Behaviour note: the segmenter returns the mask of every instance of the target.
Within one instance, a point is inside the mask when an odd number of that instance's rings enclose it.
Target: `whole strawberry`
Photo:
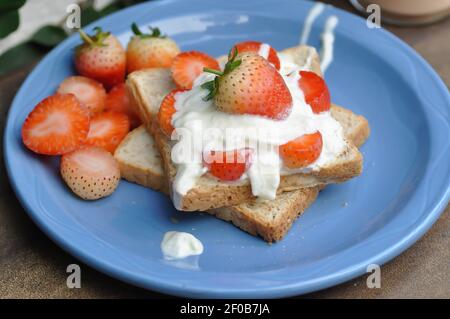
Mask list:
[[[272,65],[267,60],[256,53],[248,52],[238,55],[237,49],[233,48],[229,56],[229,60],[226,64],[223,72],[206,68],[203,70],[217,75],[214,80],[203,84],[202,87],[211,91],[204,100],[214,99],[217,108],[221,111],[236,114],[248,114],[264,116],[277,120],[281,120],[289,115],[292,105],[292,96],[282,77]]]
[[[79,32],[84,42],[76,48],[75,57],[75,65],[76,69],[79,74],[96,80],[102,83],[108,89],[119,83],[124,81],[126,69],[126,53],[119,41],[115,36],[108,32],[103,32],[101,28],[97,27],[93,36],[90,36],[81,30]]]
[[[141,32],[134,22],[132,25],[132,30],[135,35],[131,39],[127,47],[127,67],[128,73],[145,68],[170,67],[173,59],[180,51],[175,41],[165,36],[163,36],[158,28],[150,28],[151,33],[146,34]]]

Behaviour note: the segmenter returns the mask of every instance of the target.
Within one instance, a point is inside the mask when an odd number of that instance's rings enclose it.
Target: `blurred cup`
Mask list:
[[[450,16],[450,0],[350,0],[351,3],[359,10],[366,14],[367,5],[374,4],[380,5],[381,11],[381,18],[383,22],[391,23],[391,24],[408,26],[432,23]]]

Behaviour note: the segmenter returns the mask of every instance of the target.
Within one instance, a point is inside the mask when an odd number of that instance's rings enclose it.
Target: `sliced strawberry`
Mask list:
[[[86,77],[82,76],[72,76],[67,78],[60,84],[58,88],[57,93],[64,94],[73,93],[79,101],[86,107],[87,107],[91,116],[96,114],[102,112],[105,106],[106,92],[102,84],[96,81]]]
[[[95,146],[101,147],[112,153],[128,133],[130,129],[130,123],[127,115],[119,112],[104,112],[91,118],[89,133],[85,144]]]
[[[50,155],[61,155],[79,148],[85,142],[89,129],[89,118],[88,111],[83,107],[75,96],[71,94],[56,94],[46,98],[39,103],[28,116],[22,127],[22,139],[25,146],[36,153]]]
[[[279,147],[279,152],[282,159],[286,167],[294,169],[295,168],[300,168],[305,167],[316,161],[319,157],[321,153],[323,144],[322,139],[322,134],[318,131],[312,134],[306,134],[299,137]]]
[[[261,46],[264,45],[262,42],[254,41],[244,41],[246,42],[242,42],[235,45],[237,49],[239,54],[246,52],[254,52],[260,54],[262,53]],[[273,47],[269,46],[269,49],[267,53],[267,56],[262,56],[265,58],[278,70],[280,69],[280,61],[278,57],[277,52]]]
[[[249,149],[240,149],[242,150],[226,151],[227,152],[219,151],[211,151],[204,154],[204,164],[208,169],[210,174],[221,180],[226,181],[234,181],[239,179],[247,170],[250,166],[252,161],[252,151]]]
[[[172,124],[172,117],[176,110],[174,105],[176,101],[175,96],[178,93],[185,91],[187,91],[183,89],[175,89],[165,96],[165,97],[161,103],[158,114],[158,122],[161,129],[166,136],[170,137],[174,128]]]
[[[300,71],[300,75],[301,77],[298,82],[300,88],[304,94],[306,103],[310,105],[314,113],[319,113],[329,111],[331,103],[330,98],[330,94],[328,88],[324,79],[317,75],[316,73],[308,71]]]
[[[173,60],[171,69],[173,78],[178,87],[186,89],[191,89],[193,85],[194,80],[202,73],[205,67],[211,69],[219,70],[220,68],[218,62],[212,57],[204,53],[197,51],[191,51],[187,52],[183,52],[177,55]]]
[[[106,103],[105,107],[106,111],[121,112],[127,114],[130,120],[130,125],[131,129],[135,128],[141,124],[141,121],[136,113],[131,107],[130,101],[127,89],[125,84],[121,83],[113,87],[109,92],[106,98]]]
[[[120,172],[118,164],[112,155],[102,148],[89,146],[61,156],[60,172],[63,179],[72,191],[80,197],[86,200],[95,200],[109,195],[115,190],[119,183],[120,177]]]

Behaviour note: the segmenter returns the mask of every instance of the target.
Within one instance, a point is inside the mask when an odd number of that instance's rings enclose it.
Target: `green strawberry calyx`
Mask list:
[[[162,34],[159,28],[155,27],[156,28],[150,27],[149,28],[151,32],[152,33],[143,33],[139,28],[136,23],[132,23],[131,28],[134,34],[139,37],[143,39],[148,38],[166,38],[166,36]]]
[[[237,47],[233,47],[230,51],[228,55],[228,60],[225,66],[223,71],[207,68],[203,68],[204,72],[215,74],[216,76],[213,80],[206,82],[201,85],[202,88],[208,90],[209,94],[203,98],[204,102],[210,100],[217,94],[219,86],[219,79],[220,77],[230,73],[235,69],[242,63],[241,59],[236,60],[238,53]]]
[[[101,28],[100,27],[96,27],[94,28],[95,34],[91,36],[87,34],[81,29],[78,31],[84,43],[90,46],[107,46],[104,42],[106,38],[107,38],[112,34],[109,32],[103,32]]]

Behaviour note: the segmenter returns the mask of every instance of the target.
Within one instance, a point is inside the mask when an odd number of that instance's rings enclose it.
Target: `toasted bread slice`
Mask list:
[[[171,143],[159,129],[152,119],[157,113],[159,105],[165,94],[175,87],[171,77],[170,70],[158,69],[151,69],[131,73],[127,79],[127,83],[134,105],[143,122],[147,124],[147,128],[154,136],[162,157],[165,172],[171,184],[176,174],[176,168],[171,159]],[[240,204],[253,198],[249,180],[231,184],[222,182],[207,176],[201,176],[194,187],[185,195],[181,197],[177,196],[175,203],[178,209],[189,211],[199,210],[203,211],[209,209]],[[362,157],[357,148],[349,144],[346,150],[332,164],[317,171],[281,176],[278,193],[303,188],[345,181],[360,174],[362,169]],[[311,66],[315,72],[320,73],[317,54],[315,50],[305,45],[285,50],[281,53],[298,63],[303,63],[311,55]]]
[[[168,193],[168,186],[162,166],[160,155],[153,138],[147,131],[145,127],[142,125],[129,133],[117,148],[114,155],[119,164],[122,177],[127,180],[158,191]]]
[[[260,201],[252,200],[246,203],[230,207],[224,207],[207,211],[211,214],[221,219],[232,222],[236,226],[253,235],[258,235],[268,242],[281,240],[290,228],[293,222],[315,199],[319,190],[317,186],[280,194],[274,201]],[[130,132],[117,149],[114,156],[119,162],[122,177],[127,180],[168,194],[168,186],[163,170],[160,156],[153,139],[143,125]],[[365,118],[343,108],[334,106],[331,111],[334,118],[342,124],[344,133],[348,140],[358,146],[362,145],[369,135],[369,125]]]

